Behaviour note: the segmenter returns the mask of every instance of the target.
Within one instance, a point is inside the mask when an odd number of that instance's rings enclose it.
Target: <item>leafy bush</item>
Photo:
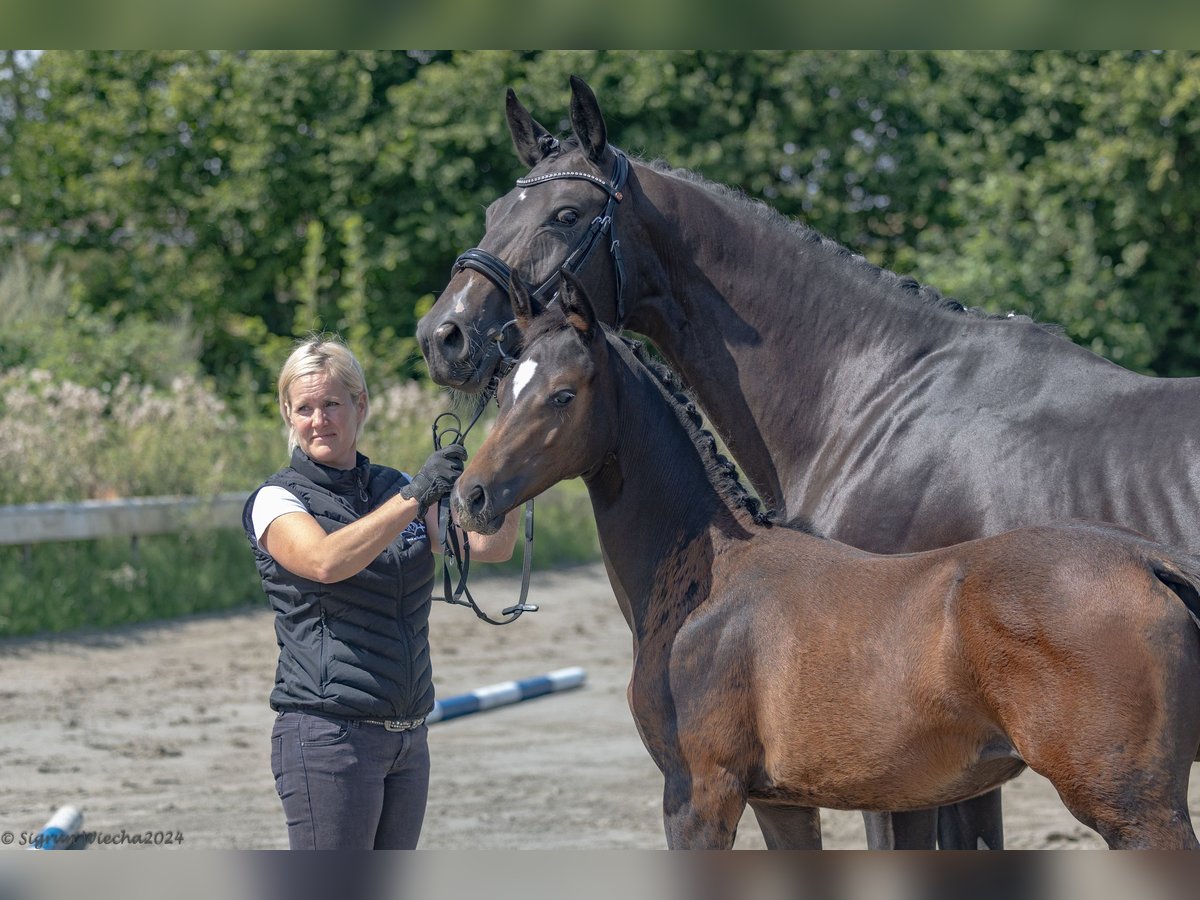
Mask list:
[[[0,262],[0,370],[16,367],[48,371],[61,380],[88,385],[112,385],[125,376],[134,383],[166,387],[180,377],[200,377],[200,342],[190,319],[186,316],[170,321],[153,321],[141,316],[129,316],[119,320],[99,313],[79,298],[80,289],[72,287],[60,266],[45,270],[21,251]]]

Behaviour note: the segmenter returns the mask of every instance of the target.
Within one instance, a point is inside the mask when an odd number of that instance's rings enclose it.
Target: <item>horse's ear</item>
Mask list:
[[[506,94],[506,115],[514,146],[518,156],[528,167],[532,168],[557,146],[557,142],[549,132],[535,120],[520,102],[512,89],[508,88]]]
[[[570,80],[572,92],[570,115],[573,130],[583,150],[593,162],[599,162],[607,146],[607,135],[605,123],[597,100],[591,88],[579,76],[571,75]]]
[[[597,321],[591,302],[579,281],[573,274],[564,270],[561,272],[560,295],[560,302],[568,322],[580,335],[586,341],[590,341],[597,330]]]
[[[523,280],[514,274],[509,277],[508,291],[513,313],[519,330],[523,331],[528,328],[536,314],[531,296]]]

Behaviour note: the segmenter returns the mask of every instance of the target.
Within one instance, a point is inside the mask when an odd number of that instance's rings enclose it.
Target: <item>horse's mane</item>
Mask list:
[[[667,365],[651,358],[645,351],[641,342],[625,338],[605,325],[600,325],[605,337],[612,336],[628,349],[635,360],[649,372],[662,387],[673,410],[699,452],[711,484],[731,506],[745,510],[757,524],[769,527],[775,523],[775,512],[764,509],[760,500],[751,493],[742,482],[735,464],[720,453],[715,436],[703,427],[703,418],[695,402],[675,372]],[[544,335],[571,327],[560,305],[554,303],[535,318],[521,337],[525,349]],[[816,533],[802,524],[788,524],[811,533]]]
[[[946,297],[933,287],[922,284],[910,276],[903,276],[875,264],[841,244],[825,236],[800,220],[788,217],[763,201],[750,197],[737,188],[711,181],[689,170],[674,167],[660,159],[638,160],[654,171],[694,184],[741,208],[752,218],[792,234],[797,240],[817,245],[831,255],[847,259],[864,274],[875,277],[884,288],[906,298],[915,298],[927,307],[939,310],[964,314],[973,318],[1031,323],[1044,330],[1060,336],[1064,334],[1063,327],[1052,324],[1035,322],[1031,317],[1011,312],[1004,314],[991,313],[978,307],[968,307],[955,298]]]

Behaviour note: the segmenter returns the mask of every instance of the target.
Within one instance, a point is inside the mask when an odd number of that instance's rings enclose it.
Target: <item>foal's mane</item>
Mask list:
[[[641,342],[624,337],[611,331],[605,325],[605,331],[617,337],[637,361],[652,374],[662,387],[673,410],[699,452],[710,482],[731,506],[745,510],[758,525],[769,527],[775,524],[775,514],[773,510],[764,509],[760,500],[749,491],[742,482],[735,463],[720,453],[715,436],[703,426],[703,418],[693,398],[675,371],[665,364],[650,357]]]
[[[768,527],[775,524],[775,512],[764,509],[760,500],[751,493],[742,482],[735,464],[720,453],[715,436],[703,426],[703,418],[694,400],[673,369],[649,356],[640,342],[626,338],[605,325],[600,325],[604,339],[612,337],[627,349],[636,362],[646,369],[662,387],[669,404],[700,454],[710,482],[724,500],[731,506],[745,510],[757,525]],[[553,304],[537,316],[521,337],[525,349],[545,335],[572,327],[559,304]],[[799,525],[800,530],[811,530]]]

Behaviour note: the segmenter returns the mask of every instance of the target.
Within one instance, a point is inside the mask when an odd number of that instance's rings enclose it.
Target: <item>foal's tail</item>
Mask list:
[[[1189,556],[1180,556],[1169,559],[1163,555],[1149,560],[1151,570],[1156,578],[1173,591],[1182,600],[1195,624],[1200,628],[1200,559]]]

